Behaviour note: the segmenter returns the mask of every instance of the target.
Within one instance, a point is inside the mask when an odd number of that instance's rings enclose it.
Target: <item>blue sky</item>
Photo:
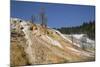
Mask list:
[[[36,22],[39,23],[40,23],[39,19],[38,18],[38,16],[42,7],[46,8],[45,9],[45,12],[48,19],[48,26],[53,28],[64,27],[76,26],[80,25],[84,22],[95,20],[95,6],[79,5],[63,4],[58,4],[52,3],[54,4],[49,3],[33,2],[17,1],[11,1],[11,17],[24,19],[25,20],[30,20],[31,16],[34,15],[37,17],[37,18]]]

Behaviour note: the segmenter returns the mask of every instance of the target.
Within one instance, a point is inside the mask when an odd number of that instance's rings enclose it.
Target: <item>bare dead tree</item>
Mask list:
[[[47,25],[47,18],[45,14],[44,8],[41,8],[40,16],[41,22],[42,27],[46,27]]]
[[[31,17],[31,21],[33,24],[35,20],[35,16],[33,14]]]

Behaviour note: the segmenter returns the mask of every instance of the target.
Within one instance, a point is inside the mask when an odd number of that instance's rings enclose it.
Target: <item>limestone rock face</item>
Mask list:
[[[29,65],[43,64],[47,64],[62,63],[76,62],[85,61],[93,61],[95,60],[95,56],[94,54],[96,53],[92,52],[86,51],[72,44],[72,42],[71,42],[58,31],[47,27],[47,28],[42,27],[40,24],[33,24],[28,21],[26,21],[16,18],[11,18],[11,43],[10,54],[10,58],[11,66]]]

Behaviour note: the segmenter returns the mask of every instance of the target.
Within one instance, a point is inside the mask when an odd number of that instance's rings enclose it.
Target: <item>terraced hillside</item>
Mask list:
[[[39,24],[34,24],[28,21],[26,21],[16,18],[11,18],[11,46],[10,51],[11,49],[10,53],[11,52],[10,56],[11,60],[10,59],[11,63],[11,66],[29,65],[43,64],[47,64],[62,63],[76,62],[85,61],[94,61],[95,59],[95,57],[94,52],[88,51],[86,51],[81,48],[76,45],[78,44],[74,44],[68,40],[65,36],[58,31],[50,28],[48,27],[43,27]]]

